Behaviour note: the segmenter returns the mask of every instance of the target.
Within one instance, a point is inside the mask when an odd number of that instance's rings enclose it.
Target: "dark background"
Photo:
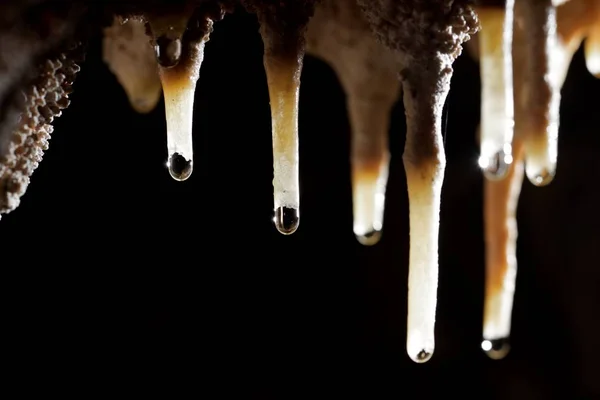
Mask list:
[[[280,236],[272,225],[272,163],[269,102],[262,61],[262,46],[255,17],[239,12],[217,24],[207,48],[196,97],[194,175],[184,183],[173,181],[166,170],[164,103],[149,115],[138,115],[130,109],[125,94],[101,60],[99,37],[92,41],[69,108],[56,123],[50,147],[18,209],[0,221],[4,310],[3,326],[7,364],[16,376],[37,387],[43,377],[66,393],[76,383],[92,380],[84,395],[123,381],[136,391],[159,388],[174,374],[179,380],[168,389],[211,398],[287,399],[292,398],[439,398],[457,395],[502,399],[600,398],[599,367],[600,307],[600,191],[597,184],[600,176],[600,83],[587,72],[581,50],[575,57],[563,91],[558,176],[550,186],[539,189],[525,182],[519,210],[519,272],[514,312],[512,351],[504,361],[491,361],[480,351],[483,292],[482,177],[477,165],[476,129],[480,103],[478,67],[465,52],[456,63],[448,107],[446,142],[448,163],[443,198],[440,243],[440,278],[436,350],[429,364],[415,365],[405,353],[408,218],[405,179],[401,159],[406,127],[401,104],[394,111],[391,133],[392,160],[383,239],[376,247],[361,247],[353,237],[349,160],[349,134],[344,95],[330,67],[307,56],[302,77],[300,124],[302,211],[300,229],[291,237]]]

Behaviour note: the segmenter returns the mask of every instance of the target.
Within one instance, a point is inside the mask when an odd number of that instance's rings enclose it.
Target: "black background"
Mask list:
[[[402,161],[405,125],[401,103],[394,110],[391,132],[392,161],[383,239],[376,247],[362,248],[353,237],[349,160],[349,131],[343,93],[330,67],[307,55],[303,71],[300,108],[301,198],[302,216],[299,230],[289,238],[278,234],[272,224],[272,164],[269,102],[262,61],[262,46],[255,17],[239,12],[217,24],[206,50],[196,97],[194,128],[195,169],[191,178],[182,184],[171,179],[166,168],[166,143],[163,101],[149,116],[134,113],[116,80],[101,61],[99,37],[93,41],[72,95],[73,104],[56,123],[51,145],[18,209],[1,220],[4,343],[10,368],[35,387],[43,377],[64,390],[90,378],[89,394],[120,381],[132,384],[135,391],[158,388],[173,374],[179,379],[169,390],[186,389],[191,397],[272,399],[305,398],[438,398],[457,395],[502,399],[591,398],[599,396],[600,278],[600,228],[598,179],[600,175],[600,83],[587,72],[581,50],[575,57],[564,88],[558,176],[546,189],[525,183],[519,210],[519,272],[514,312],[512,351],[504,361],[490,361],[480,349],[483,289],[482,184],[475,133],[479,118],[479,66],[465,52],[457,62],[447,109],[446,147],[448,162],[443,197],[440,243],[440,278],[436,350],[429,364],[415,365],[405,353],[408,212]]]

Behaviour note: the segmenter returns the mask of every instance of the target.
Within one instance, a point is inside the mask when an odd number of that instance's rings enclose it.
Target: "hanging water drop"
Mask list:
[[[173,179],[180,181],[184,181],[188,179],[191,175],[193,170],[193,161],[187,159],[183,156],[176,152],[170,156],[168,163],[169,172]]]
[[[290,235],[294,233],[297,229],[299,225],[299,209],[282,206],[276,209],[274,215],[274,223],[278,231],[282,234],[286,235]]]
[[[169,68],[173,67],[177,65],[181,57],[182,51],[182,44],[180,38],[170,38],[165,35],[162,35],[156,39],[155,49],[156,57],[160,66],[165,68]]]
[[[499,360],[504,358],[509,353],[510,349],[510,345],[509,338],[500,338],[496,339],[491,339],[493,340],[486,339],[481,342],[481,347],[488,357],[494,360]]]
[[[431,358],[433,354],[433,351],[430,351],[423,349],[414,355],[409,354],[409,355],[414,362],[419,363],[424,363],[428,362]]]
[[[371,230],[360,234],[355,233],[356,238],[361,245],[367,246],[371,246],[376,244],[380,241],[381,237],[381,228],[377,229],[376,227]]]
[[[506,154],[504,150],[500,150],[490,157],[480,156],[479,161],[479,166],[483,171],[486,178],[490,180],[498,180],[503,179],[506,175],[508,171],[509,167],[513,160],[512,155],[510,154]],[[510,145],[504,145],[507,146],[510,148]]]
[[[546,186],[553,181],[555,174],[555,169],[549,170],[545,168],[540,169],[538,168],[526,168],[528,178],[533,185],[540,187]]]

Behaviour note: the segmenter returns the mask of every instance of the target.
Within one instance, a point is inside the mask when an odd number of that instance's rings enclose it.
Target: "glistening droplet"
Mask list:
[[[193,165],[192,160],[188,160],[184,157],[178,153],[175,153],[170,156],[168,164],[169,172],[173,179],[180,181],[184,181],[189,178],[192,173],[193,169]]]
[[[360,244],[367,246],[371,246],[374,245],[379,242],[379,241],[381,237],[381,232],[382,231],[373,229],[372,231],[367,232],[363,234],[355,234],[356,238]]]
[[[508,172],[509,166],[512,162],[512,157],[510,154],[506,154],[502,149],[490,157],[481,156],[479,160],[479,164],[483,171],[486,178],[490,180],[500,180],[504,178]]]
[[[488,357],[492,359],[497,360],[504,358],[508,353],[510,349],[510,344],[508,338],[501,338],[497,339],[490,339],[492,340],[484,339],[480,345]]]
[[[299,210],[294,208],[284,207],[278,207],[275,211],[274,219],[274,223],[277,229],[281,234],[288,235],[293,234],[297,229],[299,225]]]
[[[411,358],[414,362],[419,363],[423,363],[428,362],[431,358],[434,352],[423,349],[422,350],[418,352],[414,358],[412,356]]]
[[[157,38],[155,48],[156,56],[158,61],[161,66],[166,68],[173,67],[177,65],[180,59],[182,51],[182,44],[180,39],[171,39],[163,35]]]
[[[545,186],[551,183],[554,178],[555,174],[554,170],[550,171],[544,167],[543,169],[535,172],[527,171],[527,175],[529,180],[532,184],[536,186],[541,187]]]

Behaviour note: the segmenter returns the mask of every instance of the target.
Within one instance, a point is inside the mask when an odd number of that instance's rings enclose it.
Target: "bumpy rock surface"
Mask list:
[[[30,87],[22,93],[24,100],[24,110],[21,114],[16,128],[13,132],[6,154],[0,158],[0,213],[7,213],[13,210],[19,205],[21,196],[24,194],[32,174],[37,167],[43,156],[43,152],[47,150],[52,128],[51,124],[55,118],[61,116],[62,110],[70,106],[68,96],[72,91],[72,84],[79,67],[76,63],[77,58],[72,57],[77,53],[77,48],[72,49],[47,60],[39,66],[39,72],[38,77]]]
[[[378,38],[390,48],[415,57],[419,55],[427,56],[436,52],[451,56],[454,60],[461,52],[461,44],[469,39],[470,35],[475,34],[478,28],[477,18],[471,6],[472,2],[468,0],[357,0]]]
[[[84,2],[66,1],[59,2],[47,0],[1,0],[0,5],[0,139],[0,156],[6,154],[12,131],[16,125],[19,114],[22,110],[21,89],[28,86],[35,77],[36,67],[39,60],[45,58],[66,38],[72,35],[83,19],[87,6]]]

